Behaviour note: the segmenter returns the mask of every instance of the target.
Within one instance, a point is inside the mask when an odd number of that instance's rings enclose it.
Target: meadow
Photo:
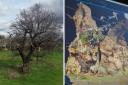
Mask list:
[[[1,50],[0,53],[0,85],[62,85],[63,83],[63,52],[61,51],[55,50],[51,52],[46,52],[46,51],[41,53],[41,56],[39,57],[38,64],[35,57],[32,58],[31,63],[31,70],[30,72],[26,74],[22,74],[18,72],[17,67],[21,65],[22,62],[19,56],[15,52],[15,54],[11,51],[6,50],[5,52],[5,50]]]

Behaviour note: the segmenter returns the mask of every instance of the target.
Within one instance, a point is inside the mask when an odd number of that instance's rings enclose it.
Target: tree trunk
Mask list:
[[[23,50],[24,49],[18,49],[21,59],[22,57],[23,64],[21,68],[21,71],[24,73],[28,73],[30,70],[30,63],[32,55],[34,51],[33,47],[31,46],[29,51],[27,55],[26,56]]]
[[[39,61],[39,57],[40,55],[39,54],[41,50],[41,47],[38,47],[36,50],[36,61],[37,65]]]
[[[28,73],[30,70],[30,59],[29,58],[25,58],[23,61],[22,70],[23,73]]]

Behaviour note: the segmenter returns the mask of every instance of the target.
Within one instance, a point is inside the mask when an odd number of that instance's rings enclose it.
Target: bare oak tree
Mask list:
[[[55,13],[48,9],[43,7],[41,4],[35,4],[35,5],[30,8],[31,9],[26,10],[22,10],[19,15],[16,19],[15,22],[13,22],[10,28],[12,29],[11,36],[13,43],[16,47],[16,48],[18,51],[23,62],[22,68],[22,72],[27,73],[25,72],[29,72],[30,66],[30,61],[32,57],[32,55],[37,48],[40,47],[41,44],[51,38],[55,37],[54,31],[57,30],[57,17]]]

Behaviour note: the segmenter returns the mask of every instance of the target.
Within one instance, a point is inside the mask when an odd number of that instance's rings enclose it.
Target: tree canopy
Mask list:
[[[28,65],[30,61],[32,55],[36,49],[36,48],[40,47],[43,42],[47,42],[54,39],[58,36],[56,31],[60,26],[60,24],[58,24],[59,17],[55,15],[57,14],[51,11],[53,10],[50,10],[42,6],[44,5],[40,4],[36,4],[34,5],[28,9],[25,10],[25,9],[21,11],[19,15],[17,17],[15,21],[16,22],[13,22],[10,28],[12,29],[12,32],[10,34],[10,38],[11,38],[13,43],[18,51],[22,59],[23,63],[23,71],[28,71]]]

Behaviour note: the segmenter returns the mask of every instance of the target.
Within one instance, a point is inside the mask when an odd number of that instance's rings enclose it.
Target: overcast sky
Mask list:
[[[53,10],[55,10],[58,14],[62,15],[63,13],[63,0],[0,0],[0,35],[7,35],[8,30],[9,32],[9,27],[12,21],[13,22],[15,20],[16,16],[20,11],[20,10],[28,8],[34,4],[37,3],[41,3],[49,7]]]

